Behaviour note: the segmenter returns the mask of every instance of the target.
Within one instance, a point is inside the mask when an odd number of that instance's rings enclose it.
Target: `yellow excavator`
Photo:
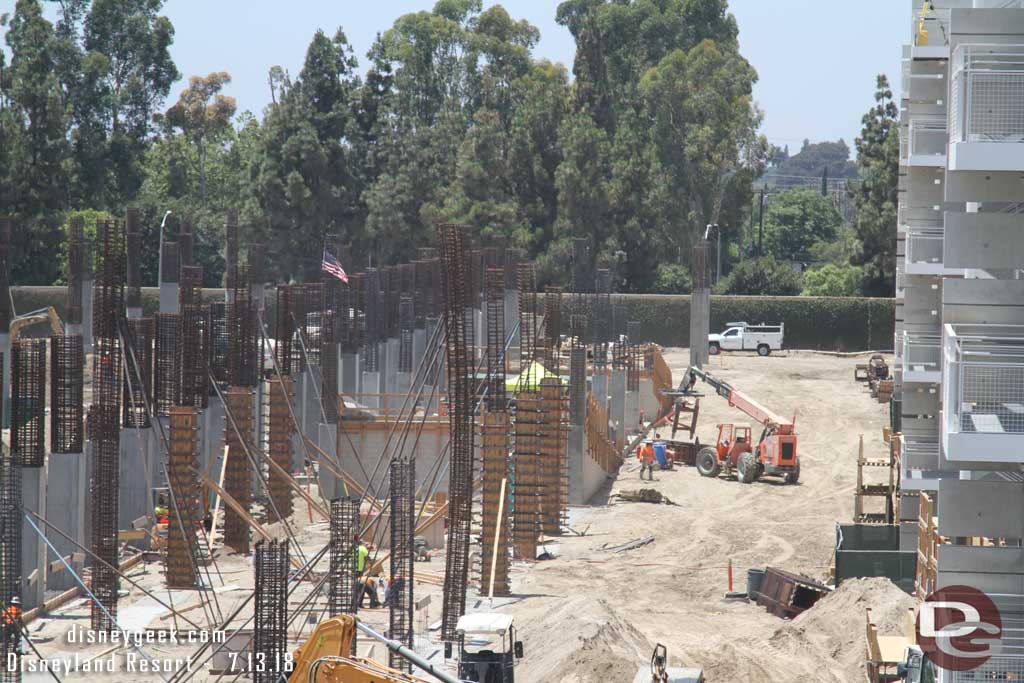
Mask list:
[[[17,316],[11,322],[9,326],[10,341],[17,340],[22,330],[26,327],[39,323],[49,321],[53,335],[59,336],[64,334],[64,328],[61,320],[54,307],[50,306],[44,309],[41,309]]]
[[[373,660],[349,655],[357,630],[382,643],[391,651],[398,654],[437,680],[447,683],[460,683],[459,678],[438,669],[416,653],[399,642],[390,639],[361,622],[355,616],[345,614],[333,617],[319,623],[304,643],[296,649],[293,657],[294,667],[288,679],[289,683],[434,683],[429,680],[412,676],[390,668]]]

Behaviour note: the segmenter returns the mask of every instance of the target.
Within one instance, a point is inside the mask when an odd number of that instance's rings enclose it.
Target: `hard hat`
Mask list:
[[[18,596],[13,596],[11,600],[11,604],[20,604],[20,597]]]

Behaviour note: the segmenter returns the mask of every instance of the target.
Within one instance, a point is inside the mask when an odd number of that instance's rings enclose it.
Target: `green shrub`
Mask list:
[[[774,257],[768,255],[762,257],[746,260],[737,264],[726,278],[716,286],[716,292],[722,294],[761,296],[789,296],[798,295],[801,290],[801,276],[788,263],[776,261]]]
[[[816,269],[810,270],[804,273],[804,285],[803,296],[821,296],[842,297],[859,296],[862,291],[865,270],[861,267],[848,264],[840,265],[830,263]]]

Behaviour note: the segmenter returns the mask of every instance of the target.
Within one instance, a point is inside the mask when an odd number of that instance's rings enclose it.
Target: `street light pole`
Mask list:
[[[164,229],[167,218],[172,214],[171,210],[167,210],[162,220],[160,227],[158,249],[158,279],[157,286],[159,287],[162,282],[162,248],[164,240]]]

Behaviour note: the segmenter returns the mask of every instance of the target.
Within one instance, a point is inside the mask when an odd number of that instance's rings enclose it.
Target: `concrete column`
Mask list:
[[[82,299],[82,321],[81,332],[83,336],[83,346],[85,353],[91,353],[93,349],[93,286],[94,282],[91,278],[83,280]]]
[[[584,428],[586,413],[586,356],[587,352],[585,348],[574,348],[570,351],[569,412],[570,425],[568,435],[568,495],[570,504],[582,504],[585,500],[585,492],[583,488],[583,469],[586,456],[584,438]]]
[[[201,430],[199,463],[205,470],[211,462],[221,456],[224,445],[224,429],[229,426],[226,421],[224,406],[219,397],[210,397],[207,409],[202,411],[200,419]]]
[[[425,328],[413,329],[412,350],[412,372],[415,373],[426,353],[427,333]]]
[[[639,392],[635,391],[626,391],[624,400],[625,402],[624,414],[625,420],[625,431],[627,442],[638,430],[638,424],[640,409],[640,401]]]
[[[337,425],[320,423],[318,427],[318,447],[333,458],[332,467],[337,467],[337,448],[338,438]],[[319,485],[321,496],[329,500],[339,497],[341,494],[339,481],[331,469],[322,465],[319,468]]]
[[[401,394],[397,382],[400,347],[400,339],[390,338],[385,343],[386,348],[385,361],[383,367],[383,393],[389,394],[385,404],[391,411],[397,411],[402,405],[402,398],[397,394]]]
[[[2,382],[0,382],[0,391],[2,391],[2,406],[3,410],[0,416],[0,427],[6,428],[10,426],[10,407],[11,403],[10,398],[11,372],[11,349],[10,334],[6,329],[0,335],[0,354],[2,354],[3,367]]]
[[[149,514],[153,509],[150,499],[150,482],[146,472],[149,462],[148,450],[149,442],[145,429],[130,428],[122,430],[119,445],[118,514],[118,529],[123,530],[132,530],[134,521]]]
[[[359,393],[359,387],[361,379],[359,369],[359,355],[355,353],[342,353],[340,365],[341,379],[339,385],[341,394],[345,396],[351,397]]]
[[[159,311],[162,313],[179,313],[179,286],[177,282],[162,282],[159,288]]]
[[[607,412],[608,408],[609,388],[609,378],[607,368],[602,368],[595,371],[591,381],[591,391],[597,403]]]
[[[23,520],[22,525],[22,586],[21,595],[23,609],[27,611],[43,604],[46,578],[46,567],[47,547],[35,529]],[[42,516],[46,514],[46,467],[23,467],[22,472],[22,506],[26,513],[32,512]],[[50,538],[44,526],[32,518],[38,527]]]
[[[84,532],[83,518],[85,514],[84,499],[87,483],[85,477],[85,456],[81,453],[50,453],[46,476],[46,519],[56,528],[72,537],[79,544],[88,547]],[[46,579],[46,590],[63,591],[76,585],[75,579],[62,566],[61,570],[54,573],[48,573]],[[84,552],[50,528],[40,527],[63,558]],[[47,563],[58,562],[58,556],[51,552],[47,552]],[[83,564],[68,559],[75,572],[80,572]],[[29,528],[30,533],[37,535],[35,531]]]
[[[380,382],[381,372],[372,372],[363,370],[362,375],[362,386],[363,390],[361,399],[364,405],[368,408],[380,408]]]
[[[616,436],[621,436],[625,440],[626,416],[626,371],[614,369],[611,371],[610,384],[610,404],[609,419],[612,425],[612,430]]]

